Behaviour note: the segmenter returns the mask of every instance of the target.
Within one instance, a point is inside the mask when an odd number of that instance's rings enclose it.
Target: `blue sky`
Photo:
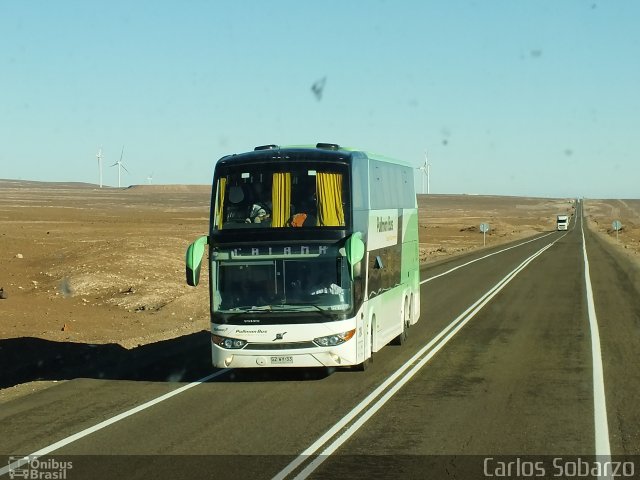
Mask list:
[[[209,184],[216,159],[226,154],[251,150],[255,145],[337,143],[399,158],[419,166],[427,151],[431,169],[431,193],[465,193],[554,197],[575,196],[618,198],[640,198],[640,28],[640,2],[632,0],[340,1],[238,1],[0,0],[0,178],[99,183],[97,149],[103,146],[105,185],[118,185],[116,162],[124,145],[122,185],[146,183],[151,175],[155,184]],[[326,76],[322,99],[315,98],[310,86]],[[416,174],[418,190],[423,184]]]

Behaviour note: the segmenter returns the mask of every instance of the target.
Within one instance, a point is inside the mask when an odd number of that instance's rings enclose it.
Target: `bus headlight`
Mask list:
[[[315,338],[313,341],[316,345],[323,347],[335,346],[346,342],[353,337],[355,333],[355,329],[349,331],[337,334],[330,335],[328,336]]]
[[[247,341],[239,339],[232,338],[220,336],[212,334],[212,342],[218,346],[227,349],[240,349],[246,346]]]

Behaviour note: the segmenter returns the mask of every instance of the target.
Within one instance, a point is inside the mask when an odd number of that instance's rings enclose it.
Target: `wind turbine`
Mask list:
[[[124,149],[123,145],[120,158],[117,162],[110,166],[112,167],[117,165],[118,167],[118,186],[120,189],[121,185],[121,169],[123,169],[128,173],[130,173],[123,164],[122,161]]]
[[[427,189],[426,193],[429,194],[430,192],[430,166],[432,166],[428,163],[426,151],[425,154],[425,160],[423,165],[415,169],[422,171],[423,175],[422,180],[422,192],[425,193],[424,182],[426,176],[427,184]]]
[[[98,160],[99,172],[99,185],[101,189],[103,187],[102,168],[102,159],[103,157],[102,152],[102,148],[100,145],[98,152],[96,156]]]
[[[151,173],[147,178],[148,184],[152,184],[153,178],[153,173]]]

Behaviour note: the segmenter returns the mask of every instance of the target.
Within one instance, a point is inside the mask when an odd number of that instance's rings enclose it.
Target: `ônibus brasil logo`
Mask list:
[[[60,461],[53,458],[38,458],[37,456],[17,457],[10,456],[8,461],[9,467],[9,476],[12,480],[17,478],[39,480],[63,480],[67,479],[67,472],[73,468],[71,461]]]

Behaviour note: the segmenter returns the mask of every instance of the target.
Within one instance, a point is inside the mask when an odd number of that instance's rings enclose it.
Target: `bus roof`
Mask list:
[[[337,144],[325,143],[319,143],[315,145],[291,145],[281,146],[273,144],[258,146],[252,151],[224,156],[219,161],[223,163],[247,160],[260,160],[277,158],[281,158],[285,155],[292,154],[294,156],[302,155],[320,158],[331,158],[335,160],[344,160],[354,158],[358,154],[365,156],[370,159],[386,162],[409,167],[413,167],[409,163],[374,153],[350,147],[343,147]]]

